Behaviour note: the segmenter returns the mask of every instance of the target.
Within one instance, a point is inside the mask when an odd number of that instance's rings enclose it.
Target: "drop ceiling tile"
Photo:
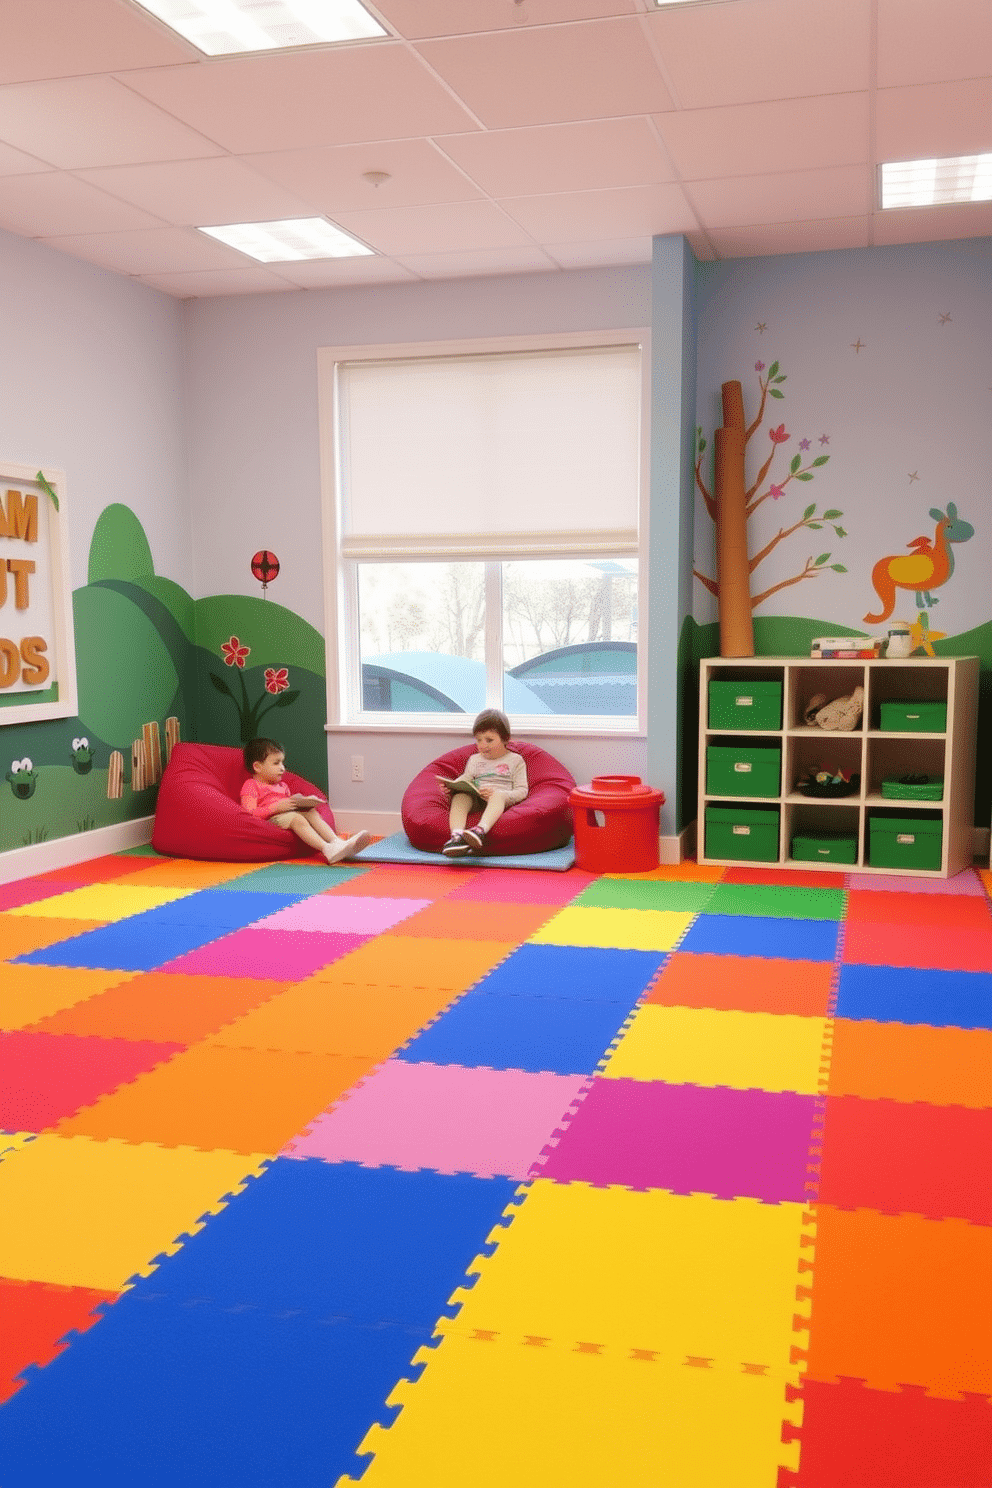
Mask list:
[[[680,106],[689,109],[843,92],[864,91],[868,86],[870,0],[748,0],[744,3],[665,7],[646,19]]]
[[[51,168],[45,162],[1,142],[0,143],[0,177],[24,174],[34,174],[48,172]]]
[[[194,65],[129,73],[127,85],[234,153],[245,154],[469,131],[477,122],[404,43],[378,42],[272,56],[239,58]]]
[[[606,242],[593,242],[551,243],[545,245],[545,251],[556,264],[565,269],[632,265],[650,263],[652,259],[652,237],[645,236],[631,239],[612,239]]]
[[[463,0],[374,0],[377,13],[402,36],[413,39],[478,33],[506,29],[515,30],[538,26],[637,13],[640,8],[635,0],[510,0],[474,0],[470,6]]]
[[[992,150],[992,78],[977,78],[968,81],[926,85],[908,88],[878,90],[876,105],[876,157],[880,162],[986,152]]]
[[[867,92],[823,97],[740,105],[727,108],[694,110],[657,116],[655,121],[683,181],[806,169],[865,162],[869,159],[869,109]]]
[[[528,234],[490,202],[470,202],[427,207],[398,208],[384,211],[341,213],[335,219],[339,225],[379,252],[407,260],[412,255],[521,246],[532,246]]]
[[[926,209],[902,209],[876,213],[874,219],[874,242],[881,245],[909,242],[930,242],[992,236],[992,202],[952,204]]]
[[[165,273],[140,276],[140,282],[178,299],[296,291],[297,287],[259,265],[251,265],[246,268],[182,273]]]
[[[792,223],[788,222],[710,230],[709,239],[720,258],[730,258],[804,253],[869,246],[870,218],[866,215],[854,217]]]
[[[428,140],[406,140],[244,156],[245,163],[260,174],[313,203],[317,210],[332,215],[339,210],[379,210],[392,206],[405,206],[478,199],[481,191]],[[366,171],[386,171],[391,178],[376,187],[362,177]]]
[[[988,71],[992,53],[992,9],[987,0],[941,0],[937,5],[931,0],[878,0],[877,84],[884,88],[947,80],[964,80]]]
[[[347,259],[303,261],[279,264],[278,269],[280,276],[299,288],[328,288],[369,284],[413,281],[415,275],[390,258],[365,256]]]
[[[871,170],[867,167],[848,166],[816,171],[783,173],[767,176],[695,182],[686,188],[703,227],[711,231],[715,229],[864,215],[871,210]]]
[[[157,227],[163,225],[161,219],[113,197],[82,180],[61,171],[41,174],[6,177],[0,192],[0,225],[28,237],[47,237]]]
[[[111,167],[77,172],[77,177],[136,206],[155,212],[160,218],[175,225],[200,226],[317,215],[311,204],[263,177],[238,160],[226,156],[214,159],[155,163],[132,166]]]
[[[55,166],[67,169],[160,160],[221,155],[221,148],[135,94],[111,77],[88,77],[0,86],[0,137],[9,144],[31,152]]]
[[[404,255],[401,261],[418,276],[425,279],[449,279],[461,277],[482,277],[530,272],[551,272],[555,266],[552,261],[538,248],[505,248],[489,251]]]
[[[660,112],[673,106],[643,31],[641,17],[633,17],[512,31],[420,43],[416,49],[488,128],[495,129]]]
[[[216,240],[191,228],[158,228],[135,232],[112,232],[47,238],[42,240],[49,246],[115,271],[132,275],[207,270],[227,267],[240,268],[244,266],[244,256]]]
[[[680,187],[675,184],[621,189],[502,199],[501,206],[541,244],[630,238],[682,232],[699,225]]]
[[[19,0],[0,0],[0,83],[85,75],[130,68],[151,68],[186,62],[197,56],[196,50],[136,7],[111,0]]]
[[[496,197],[554,193],[667,182],[673,179],[672,169],[647,119],[625,118],[447,136],[436,143],[453,160],[488,194]]]

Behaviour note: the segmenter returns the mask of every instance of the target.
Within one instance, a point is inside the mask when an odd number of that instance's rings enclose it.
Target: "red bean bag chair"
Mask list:
[[[240,805],[240,788],[248,776],[240,748],[193,743],[177,743],[164,772],[159,789],[152,845],[158,852],[174,856],[215,861],[264,862],[305,856],[311,851],[295,834],[247,812]],[[323,795],[323,791],[287,769],[283,779],[293,792]],[[321,816],[333,827],[335,822],[329,806],[318,807]]]
[[[529,792],[525,800],[508,808],[487,834],[484,843],[484,855],[531,854],[566,846],[573,833],[572,813],[568,798],[575,784],[573,777],[550,753],[535,745],[511,742],[507,747],[523,756],[527,769]],[[476,750],[474,743],[457,747],[431,762],[412,780],[403,797],[401,808],[403,826],[411,845],[421,851],[440,852],[449,835],[448,801],[435,776],[445,775],[453,779],[462,773],[465,763]],[[467,821],[474,825],[482,813],[474,810]]]

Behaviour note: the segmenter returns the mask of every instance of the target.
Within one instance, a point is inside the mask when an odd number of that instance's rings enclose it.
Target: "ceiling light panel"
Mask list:
[[[992,153],[948,158],[885,163],[881,167],[881,205],[883,209],[915,207],[964,202],[992,201]]]
[[[143,8],[209,56],[296,48],[387,36],[387,32],[357,0],[135,0]]]
[[[374,251],[325,219],[313,218],[200,227],[198,230],[261,262],[268,263],[344,258],[371,255]]]

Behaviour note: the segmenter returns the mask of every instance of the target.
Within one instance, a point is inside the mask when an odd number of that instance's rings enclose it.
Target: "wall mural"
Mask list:
[[[928,512],[937,524],[933,539],[923,534],[905,544],[912,551],[908,554],[899,553],[883,557],[873,567],[870,580],[882,604],[882,610],[877,614],[869,612],[864,617],[865,623],[876,624],[892,616],[896,603],[896,589],[913,591],[918,612],[918,626],[930,641],[944,637],[930,632],[926,610],[939,601],[932,591],[946,584],[955,571],[952,544],[964,542],[974,536],[974,527],[959,517],[956,504],[949,501],[946,511],[934,507]],[[927,646],[930,656],[934,652]]]

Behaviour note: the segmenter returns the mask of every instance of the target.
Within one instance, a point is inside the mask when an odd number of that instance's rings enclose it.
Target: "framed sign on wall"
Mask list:
[[[0,459],[0,726],[72,716],[77,712],[76,666],[65,503],[66,485],[64,472],[51,469],[39,470]]]

